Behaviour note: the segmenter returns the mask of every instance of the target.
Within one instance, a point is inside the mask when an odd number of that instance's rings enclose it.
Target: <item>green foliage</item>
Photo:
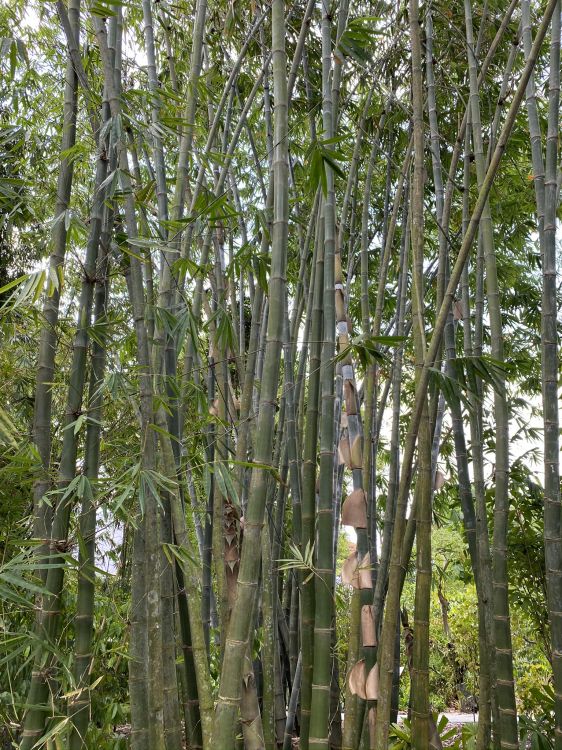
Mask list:
[[[375,16],[360,16],[349,20],[346,28],[341,36],[338,44],[338,48],[343,55],[351,57],[360,63],[367,63],[371,58],[372,54],[371,50],[376,38],[381,33],[377,28],[377,21],[381,20]]]
[[[447,717],[443,715],[438,717],[434,715],[433,718],[438,735],[442,743],[456,750],[474,750],[468,741],[466,745],[464,739],[465,735],[464,726],[459,738],[452,742],[453,739],[457,733],[456,727],[448,727],[449,723]],[[409,750],[413,747],[412,728],[410,719],[404,719],[402,723],[391,725],[390,736],[390,743],[389,748],[392,750]],[[469,736],[467,731],[466,736]]]

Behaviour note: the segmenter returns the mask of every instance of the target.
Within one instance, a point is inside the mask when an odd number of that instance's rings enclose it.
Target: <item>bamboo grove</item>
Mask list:
[[[210,0],[57,0],[51,4],[9,0],[1,10],[0,321],[2,381],[0,411],[0,629],[0,728],[10,748],[232,749],[383,750],[398,742],[399,713],[408,713],[409,747],[422,750],[447,746],[434,708],[432,595],[444,596],[433,538],[443,524],[457,523],[466,579],[476,592],[470,619],[476,650],[477,729],[468,748],[517,750],[522,737],[519,637],[513,634],[511,610],[540,589],[552,724],[538,747],[562,750],[562,574],[559,399],[560,253],[560,0],[234,1]],[[534,502],[540,575],[530,584],[514,556],[515,500],[527,512]],[[534,480],[522,468],[520,444],[537,450]],[[121,694],[122,717],[101,715],[110,692]],[[126,725],[120,739],[111,725]]]

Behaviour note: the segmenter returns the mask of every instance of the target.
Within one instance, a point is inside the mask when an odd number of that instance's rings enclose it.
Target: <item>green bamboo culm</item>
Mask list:
[[[311,320],[311,337],[307,397],[306,420],[304,429],[302,475],[301,550],[304,557],[312,548],[315,538],[317,448],[319,416],[321,346],[322,333],[324,269],[324,245],[323,200],[318,207],[316,239],[314,259],[314,284],[310,285],[309,295],[312,299]],[[313,670],[314,614],[315,584],[306,571],[300,571],[299,576],[300,602],[300,633],[302,664],[302,671],[300,695],[300,742],[303,750],[307,750],[310,724]]]
[[[530,79],[527,90],[527,106],[538,231],[541,250],[543,275],[541,321],[541,351],[544,442],[544,532],[547,597],[552,644],[552,660],[555,700],[555,749],[562,749],[562,617],[562,578],[560,571],[562,564],[560,549],[561,527],[560,517],[559,414],[557,388],[558,346],[556,324],[556,263],[555,259],[557,194],[557,170],[558,150],[560,66],[560,4],[553,16],[551,32],[548,121],[545,162],[543,161],[542,140],[534,80]],[[526,59],[532,50],[530,0],[522,0],[522,34]]]
[[[442,336],[448,318],[451,305],[473,242],[476,236],[481,217],[513,127],[530,78],[558,0],[549,0],[526,64],[522,73],[489,164],[484,181],[480,190],[445,291],[442,303],[435,320],[433,335],[429,345],[416,389],[415,401],[407,433],[397,503],[405,506],[411,483],[414,452],[432,367],[439,350]],[[379,698],[375,728],[375,750],[386,750],[389,726],[394,649],[389,646],[394,643],[396,620],[399,609],[399,584],[401,576],[401,542],[394,539],[402,540],[404,528],[402,520],[397,516],[397,525],[392,547],[387,605],[385,611],[380,648],[381,653]]]
[[[69,486],[75,477],[79,435],[71,426],[81,412],[87,371],[86,364],[89,340],[89,329],[91,317],[96,274],[96,267],[104,209],[104,191],[102,186],[107,174],[106,144],[101,142],[98,146],[94,193],[91,209],[90,226],[84,262],[83,274],[73,346],[70,378],[65,409],[62,450],[57,479],[57,489],[62,493],[53,514],[51,534],[49,563],[54,565],[49,568],[45,583],[47,591],[37,612],[36,629],[40,639],[37,646],[34,665],[27,703],[29,707],[25,714],[21,748],[29,750],[43,734],[49,699],[49,684],[44,663],[47,651],[41,641],[46,643],[55,641],[60,627],[61,603],[65,569],[61,555],[66,550],[71,509],[76,498],[75,494]],[[83,495],[91,491],[90,482],[85,480]]]
[[[559,354],[557,324],[556,232],[559,201],[558,170],[560,114],[560,61],[561,5],[559,0],[553,15],[551,34],[548,123],[545,166],[544,232],[542,274],[543,278],[541,320],[542,387],[544,438],[544,533],[547,597],[552,645],[552,661],[555,701],[555,750],[561,750],[562,746],[562,570],[560,458],[558,383]]]
[[[58,285],[50,285],[44,300],[42,313],[44,322],[40,333],[33,417],[33,440],[41,460],[41,470],[33,485],[33,511],[34,515],[33,536],[43,543],[37,547],[37,556],[46,556],[49,552],[49,541],[52,519],[52,507],[42,499],[51,486],[50,467],[51,453],[52,390],[55,368],[55,357],[57,349],[57,327],[61,289],[62,274],[67,244],[67,223],[63,217],[70,204],[74,166],[74,161],[68,154],[75,144],[78,94],[78,79],[70,54],[66,67],[63,112],[63,125],[61,147],[61,159],[57,181],[55,212],[52,234],[53,251],[49,260],[49,279],[58,279]],[[71,0],[68,9],[68,19],[75,37],[79,40],[80,16],[80,0]],[[44,583],[48,571],[44,569],[39,572]]]
[[[415,635],[413,647],[412,682],[412,734],[414,750],[426,750],[429,745],[430,732],[429,677],[429,626],[431,583],[431,504],[432,490],[431,447],[432,439],[428,404],[426,399],[422,412],[418,443],[418,467],[416,477],[417,510],[416,523],[417,550],[416,555],[416,580],[414,614],[414,627]],[[423,275],[424,231],[423,201],[424,179],[424,136],[421,31],[418,0],[410,0],[410,36],[412,52],[412,86],[414,153],[414,172],[412,184],[411,220],[412,267],[413,271],[412,300],[413,331],[416,365],[422,367],[426,351],[423,306]]]
[[[150,737],[156,750],[163,744],[163,694],[159,668],[149,677],[143,658],[148,650],[154,660],[157,653],[161,663],[162,647],[158,621],[160,605],[159,562],[159,519],[156,510],[158,500],[146,482],[141,481],[141,490],[144,496],[144,505],[147,510],[139,521],[135,534],[133,596],[133,617],[137,618],[137,626],[131,631],[132,649],[136,658],[130,662],[130,674],[132,738],[135,750],[145,750]],[[146,324],[144,279],[140,260],[136,253],[130,253],[126,275],[127,285],[134,321],[139,379],[141,421],[142,471],[153,471],[156,466],[154,431],[149,427],[154,420],[150,346]],[[92,20],[99,47],[111,117],[117,120],[121,117],[121,81],[120,59],[113,59],[104,20],[93,14]],[[134,248],[138,235],[134,197],[130,178],[126,143],[122,137],[116,145],[121,187],[126,198],[124,210],[125,226],[129,245]],[[151,705],[155,711],[149,726],[148,710]],[[118,10],[118,26],[121,14]]]
[[[80,540],[78,588],[75,627],[76,636],[73,673],[77,695],[69,701],[68,711],[71,722],[70,727],[69,750],[83,750],[87,748],[86,737],[91,711],[91,697],[89,692],[90,672],[94,628],[95,578],[96,506],[94,496],[99,470],[103,396],[102,388],[105,370],[106,356],[105,345],[95,340],[92,346],[92,359],[88,405],[90,420],[87,425],[85,451],[84,473],[91,483],[91,491],[83,497],[80,518]],[[107,311],[109,288],[109,253],[114,214],[112,208],[105,206],[104,226],[100,240],[100,256],[96,274],[97,280],[94,307],[94,324],[103,324]]]
[[[334,547],[333,543],[334,503],[333,471],[334,455],[334,371],[335,321],[334,257],[335,253],[335,202],[333,172],[330,166],[326,165],[326,194],[324,204],[324,272],[323,295],[323,328],[320,377],[321,390],[319,496],[316,517],[316,541],[315,612],[310,732],[308,742],[310,750],[317,750],[328,747],[330,706],[330,689],[332,670],[332,641],[334,612],[333,597],[334,575]],[[331,22],[328,7],[324,5],[322,28],[323,125],[326,137],[330,138],[333,134],[332,109],[332,69]]]
[[[269,283],[269,310],[263,376],[261,382],[260,405],[256,434],[254,462],[267,466],[271,465],[276,406],[279,382],[279,373],[283,340],[283,319],[285,306],[288,221],[288,142],[287,79],[285,41],[285,14],[283,0],[274,0],[271,10],[272,26],[272,49],[275,115],[273,173],[274,191],[271,262],[271,273]],[[236,599],[232,611],[225,646],[211,746],[218,748],[233,748],[233,734],[239,703],[243,664],[253,625],[252,616],[260,569],[261,536],[270,474],[266,469],[253,468],[244,525],[244,534]]]
[[[496,692],[500,716],[499,737],[503,747],[516,747],[518,740],[510,622],[509,617],[507,551],[507,526],[509,506],[508,484],[509,480],[509,419],[504,377],[499,375],[499,388],[494,391],[494,411],[496,423],[496,452],[493,557],[493,601],[496,660]],[[492,355],[496,361],[503,362],[504,352],[496,257],[494,245],[493,226],[489,201],[485,202],[480,225],[484,256]],[[483,143],[474,41],[470,0],[464,0],[470,89],[470,112],[478,188],[482,187],[485,177],[486,166]]]

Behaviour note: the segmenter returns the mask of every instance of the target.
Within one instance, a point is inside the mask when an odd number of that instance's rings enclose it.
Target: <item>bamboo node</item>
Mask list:
[[[221,703],[232,706],[238,706],[240,702],[240,698],[232,698],[224,696],[223,697],[220,693],[218,696],[218,702]]]

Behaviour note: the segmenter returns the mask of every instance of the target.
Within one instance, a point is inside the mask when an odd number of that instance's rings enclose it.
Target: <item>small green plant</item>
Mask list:
[[[452,744],[449,743],[454,737],[457,731],[455,727],[448,728],[448,720],[446,716],[442,714],[438,719],[434,714],[432,717],[435,731],[439,738],[441,746],[444,742],[449,742],[448,746],[457,750],[472,750],[476,745],[468,744],[464,744],[464,726],[462,736]],[[390,750],[410,750],[413,746],[411,721],[405,718],[402,725],[392,724],[390,731]],[[437,747],[438,745],[434,743],[430,747]]]
[[[519,735],[521,748],[525,748],[529,747],[533,750],[554,750],[554,745],[551,738],[554,737],[554,688],[550,685],[532,689],[533,698],[536,700],[536,705],[541,706],[541,712],[531,716],[527,715],[521,715],[519,721]]]
[[[410,720],[404,719],[402,725],[392,724],[390,730],[390,738],[391,742],[390,746],[391,750],[409,750],[412,746],[412,729]]]

